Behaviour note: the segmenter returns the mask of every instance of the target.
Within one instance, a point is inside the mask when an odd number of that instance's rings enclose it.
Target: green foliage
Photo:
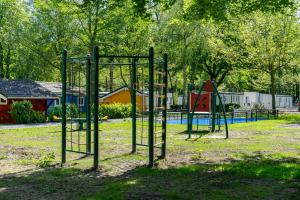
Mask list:
[[[30,123],[31,121],[32,112],[33,112],[32,106],[31,102],[27,101],[22,101],[18,102],[13,102],[12,106],[11,104],[11,109],[10,113],[12,117],[16,122],[17,123]]]
[[[100,117],[103,117],[108,116],[108,118],[113,119],[121,118],[125,118],[130,117],[131,113],[131,105],[129,104],[125,104],[116,103],[112,104],[103,104],[99,105],[99,113]]]
[[[285,120],[291,122],[296,122],[300,123],[300,114],[296,114],[284,113],[280,113],[278,118],[282,120]]]
[[[62,106],[60,105],[55,105],[57,106],[50,107],[48,110],[48,116],[50,120],[54,120],[53,119],[54,116],[58,117],[62,117]],[[75,104],[67,104],[66,109],[66,117],[68,118],[73,117],[77,117],[79,114],[79,110],[77,105]]]
[[[66,113],[67,117],[77,117],[79,114],[79,110],[77,105],[75,104],[67,104],[66,109]]]
[[[48,114],[49,120],[53,120],[53,118],[54,116],[59,117],[63,116],[62,115],[62,106],[60,105],[56,105],[51,107],[48,109]]]
[[[229,103],[230,104],[225,104],[225,112],[231,112],[235,109],[239,109],[240,107],[240,105],[239,104]],[[216,106],[216,111],[220,111],[219,110],[221,111],[221,109],[219,105]]]
[[[16,122],[17,123],[23,124],[30,123],[42,123],[46,121],[44,114],[38,111],[33,110],[33,106],[32,106],[31,102],[27,101],[18,101],[20,102],[15,102],[11,105],[11,109],[10,113],[12,117]]]
[[[50,167],[53,163],[55,159],[55,155],[54,152],[49,152],[51,153],[48,153],[40,158],[41,159],[37,160],[37,164],[36,162],[37,166],[38,166],[42,168]]]
[[[43,112],[35,111],[33,110],[31,114],[31,123],[42,123],[46,122],[46,119],[45,114],[41,113]]]

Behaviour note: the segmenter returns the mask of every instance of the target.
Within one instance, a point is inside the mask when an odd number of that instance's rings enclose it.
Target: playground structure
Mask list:
[[[222,129],[221,128],[221,121],[223,115],[223,121],[225,128],[225,137],[227,138],[229,137],[228,130],[225,108],[222,102],[222,99],[218,91],[216,86],[213,81],[208,80],[203,83],[201,87],[196,94],[192,92],[193,86],[189,83],[188,90],[188,99],[187,122],[187,127],[188,137],[191,138],[191,134],[194,130],[193,131],[193,126],[194,116],[197,116],[197,119],[202,116],[206,116],[209,120],[210,131],[212,132],[216,131],[216,126],[218,126],[218,130]],[[218,113],[216,109],[217,103],[217,97],[219,102]],[[197,129],[198,131],[198,124]]]
[[[132,119],[132,153],[137,152],[137,146],[148,147],[148,166],[152,167],[155,161],[155,157],[159,159],[166,157],[166,135],[167,129],[166,125],[167,113],[167,98],[167,79],[168,57],[165,53],[162,59],[155,59],[154,54],[154,49],[151,47],[148,55],[100,55],[98,46],[94,47],[92,56],[88,55],[83,57],[68,57],[67,50],[64,50],[62,56],[62,97],[61,101],[62,107],[62,156],[61,160],[62,164],[66,162],[66,153],[71,152],[80,154],[93,156],[93,168],[96,169],[99,164],[99,122],[101,122],[99,115],[99,91],[101,87],[99,80],[101,69],[107,66],[117,66],[121,69],[127,67],[127,75],[122,74],[122,78],[125,83],[126,78],[130,83],[128,86],[131,96],[132,111],[131,115]],[[77,113],[67,113],[66,93],[70,91],[77,94],[79,103],[78,104]],[[142,106],[138,106],[136,92],[143,94],[147,93],[147,98],[143,98]],[[84,105],[86,105],[85,109],[80,109],[80,101],[86,101]]]

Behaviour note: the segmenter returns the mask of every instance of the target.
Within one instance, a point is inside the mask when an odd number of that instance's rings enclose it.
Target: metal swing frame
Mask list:
[[[228,139],[229,137],[228,126],[227,121],[225,108],[221,97],[216,85],[215,85],[214,81],[211,81],[211,82],[213,86],[213,90],[211,94],[212,96],[211,104],[212,106],[211,125],[211,132],[214,132],[216,129],[216,98],[220,99],[219,100],[219,107],[221,107],[221,112],[223,113],[225,129],[225,138]],[[188,138],[192,138],[191,137],[193,126],[193,118],[195,114],[195,110],[198,103],[200,99],[201,94],[204,89],[205,85],[205,81],[199,90],[195,101],[192,110],[190,110],[190,103],[191,99],[190,98],[190,94],[192,91],[193,86],[190,83],[188,86],[188,100],[187,119],[187,126]],[[217,123],[218,121],[219,131],[220,129],[220,122],[221,114],[219,111]]]

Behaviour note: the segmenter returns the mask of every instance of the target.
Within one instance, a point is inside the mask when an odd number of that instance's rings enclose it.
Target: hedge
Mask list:
[[[99,115],[101,118],[106,116],[110,119],[126,118],[131,116],[131,105],[129,104],[114,103],[112,104],[103,104],[99,105]]]

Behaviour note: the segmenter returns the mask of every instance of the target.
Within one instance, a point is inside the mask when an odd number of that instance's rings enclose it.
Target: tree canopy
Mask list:
[[[169,73],[170,91],[177,95],[186,95],[186,89],[189,82],[199,85],[202,80],[209,79],[216,80],[219,87],[228,91],[253,91],[294,94],[289,85],[299,81],[299,16],[295,13],[299,8],[297,1],[291,0],[193,0],[86,0],[82,1],[74,0],[38,0],[32,1],[10,0],[0,0],[0,78],[13,79],[26,79],[56,81],[60,81],[60,58],[62,49],[67,48],[72,55],[82,55],[91,54],[93,46],[98,45],[101,53],[114,54],[136,54],[147,53],[148,47],[153,46],[157,53],[169,53]],[[122,81],[114,78],[120,76],[121,71],[117,68],[101,71],[103,82],[113,82],[102,88],[102,90],[123,85]]]

